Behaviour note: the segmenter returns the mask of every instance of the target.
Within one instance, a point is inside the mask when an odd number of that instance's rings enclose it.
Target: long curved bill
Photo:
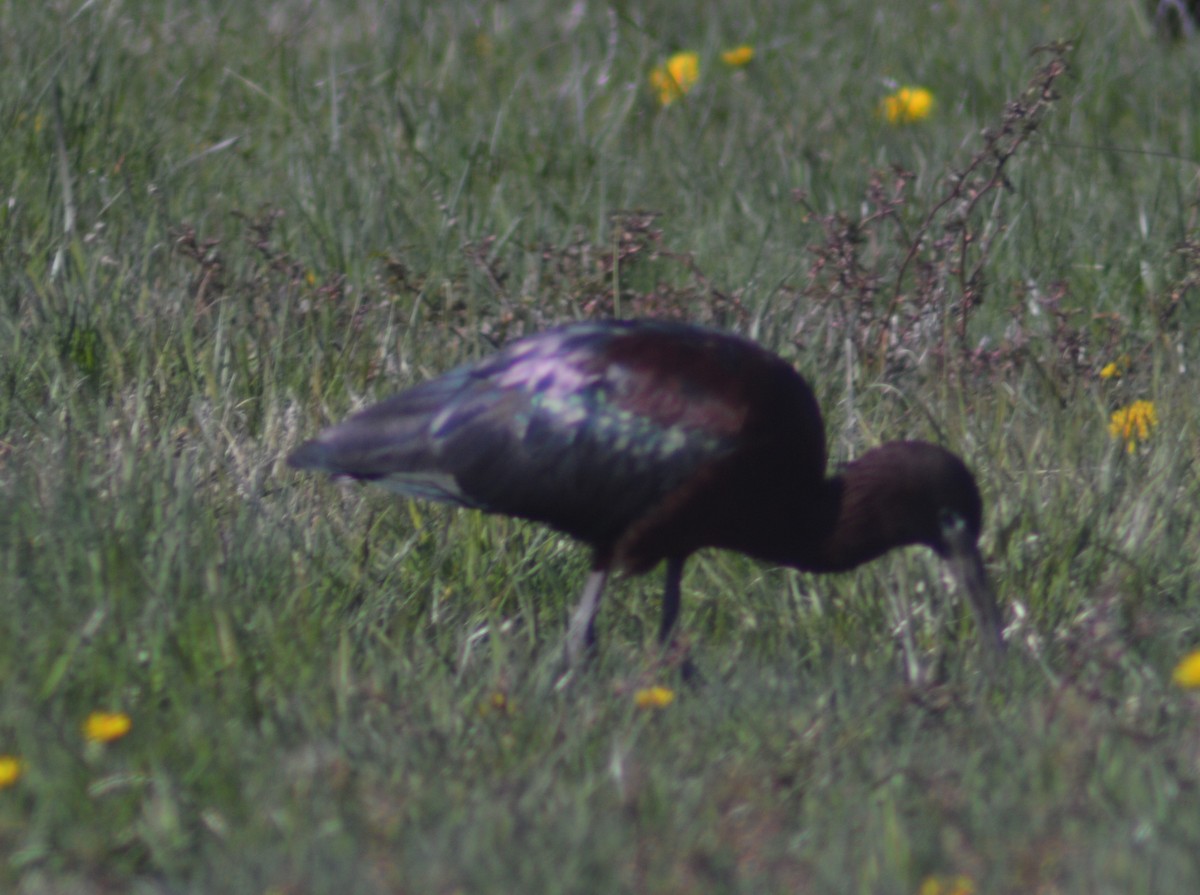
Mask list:
[[[959,585],[967,595],[983,640],[996,655],[1002,655],[1006,649],[1006,643],[1003,636],[1004,622],[988,579],[976,541],[963,523],[943,526],[943,536],[948,548],[945,560]]]

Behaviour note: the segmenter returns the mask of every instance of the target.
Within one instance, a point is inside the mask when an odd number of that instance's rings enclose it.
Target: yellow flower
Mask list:
[[[728,50],[721,53],[721,59],[723,63],[730,67],[737,68],[743,67],[753,60],[755,53],[754,49],[749,45],[743,44]]]
[[[931,875],[924,878],[918,888],[918,895],[974,895],[976,888],[971,878],[965,875],[960,875],[953,877],[941,875]]]
[[[1111,437],[1125,441],[1129,452],[1134,452],[1139,442],[1147,440],[1159,422],[1154,402],[1140,400],[1113,412],[1110,419],[1109,430]]]
[[[505,692],[498,690],[492,692],[488,697],[479,704],[479,713],[481,717],[485,717],[495,712],[504,715],[509,715],[515,712],[514,705]]]
[[[637,690],[634,696],[635,705],[641,709],[661,709],[671,704],[675,698],[674,690],[661,686],[655,686]]]
[[[1127,355],[1122,355],[1115,360],[1105,365],[1098,374],[1100,379],[1105,380],[1121,377],[1129,367],[1131,363],[1131,358]]]
[[[1176,685],[1186,689],[1200,689],[1200,650],[1195,650],[1184,657],[1176,666],[1172,675],[1172,680]]]
[[[11,755],[0,755],[0,789],[4,789],[10,787],[18,781],[22,775],[24,767],[23,761],[18,757]]]
[[[933,110],[935,103],[932,93],[928,89],[917,87],[902,87],[882,100],[879,109],[881,115],[891,124],[907,124],[917,122],[929,117]]]
[[[650,72],[649,79],[651,86],[658,91],[660,103],[665,106],[684,96],[694,85],[699,77],[699,56],[693,52],[679,52],[670,57],[664,66],[657,66]]]
[[[125,736],[131,728],[131,720],[129,716],[120,712],[111,712],[95,711],[90,714],[83,725],[83,731],[85,738],[92,742],[105,743],[112,742]]]

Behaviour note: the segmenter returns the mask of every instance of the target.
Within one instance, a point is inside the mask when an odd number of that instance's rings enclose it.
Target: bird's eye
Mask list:
[[[966,525],[965,519],[958,513],[948,508],[941,508],[938,513],[938,521],[939,527],[944,536],[960,533],[965,529]]]

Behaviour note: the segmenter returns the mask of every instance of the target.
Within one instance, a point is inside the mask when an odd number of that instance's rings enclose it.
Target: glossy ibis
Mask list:
[[[644,573],[667,561],[659,640],[667,642],[679,611],[681,571],[688,556],[704,546],[731,549],[774,563],[814,572],[845,571],[904,545],[924,544],[948,562],[967,593],[982,634],[990,647],[1003,650],[1002,623],[977,549],[983,507],[975,481],[960,458],[940,447],[917,441],[895,441],[873,449],[826,479],[826,444],[820,409],[809,385],[788,363],[749,340],[688,325],[657,321],[614,321],[571,324],[522,339],[478,363],[463,366],[365,409],[307,442],[288,457],[290,466],[375,482],[409,497],[420,497],[543,522],[592,546],[592,570],[569,625],[565,656],[571,664],[595,641],[594,621],[609,572]]]

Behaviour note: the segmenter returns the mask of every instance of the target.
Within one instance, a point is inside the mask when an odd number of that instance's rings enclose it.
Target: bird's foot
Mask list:
[[[586,668],[596,657],[596,647],[594,635],[590,629],[579,631],[571,628],[564,643],[558,675],[554,687],[557,692],[566,689],[574,678]]]
[[[704,677],[691,657],[691,642],[686,638],[677,637],[671,639],[666,645],[661,647],[657,662],[660,667],[667,670],[677,669],[684,683],[693,687],[703,685]]]

